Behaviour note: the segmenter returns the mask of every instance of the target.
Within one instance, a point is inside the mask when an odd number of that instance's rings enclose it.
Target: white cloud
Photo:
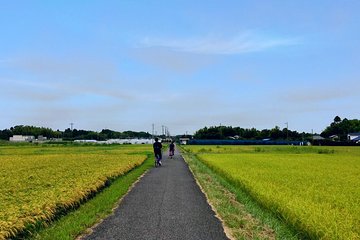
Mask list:
[[[297,38],[293,38],[271,37],[262,35],[251,31],[247,31],[231,38],[226,39],[214,38],[199,38],[177,39],[164,39],[147,37],[141,41],[137,47],[163,47],[171,49],[175,51],[203,54],[213,54],[228,55],[262,51],[273,48],[278,47],[296,45],[300,44],[300,40]]]
[[[130,53],[133,57],[147,64],[151,65],[179,73],[184,74],[191,74],[205,67],[214,63],[214,59],[211,57],[198,54],[194,54],[189,52],[182,52],[174,51],[168,48],[159,46],[160,47],[150,47],[150,44],[148,47],[134,50]]]
[[[279,93],[278,95],[280,100],[288,101],[294,103],[313,103],[311,104],[333,101],[338,101],[354,97],[358,97],[358,89],[360,88],[358,83],[354,81],[348,80],[350,81],[344,81],[340,85],[339,83],[335,84],[327,85],[320,86],[322,85],[314,85],[310,88],[311,87],[298,87],[297,89],[287,90],[286,93]]]
[[[72,97],[76,97],[89,94],[96,96],[110,97],[119,100],[127,101],[135,98],[136,94],[123,87],[125,80],[120,76],[116,65],[109,61],[98,59],[88,59],[84,57],[69,56],[61,58],[52,56],[27,56],[6,63],[6,67],[14,73],[12,78],[4,77],[0,76],[0,86],[3,85],[0,90],[1,94],[9,95],[13,97],[30,100],[47,101],[54,101],[63,100]]]

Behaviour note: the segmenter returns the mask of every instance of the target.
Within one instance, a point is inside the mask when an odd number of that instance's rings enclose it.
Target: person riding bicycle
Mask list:
[[[158,138],[156,137],[155,139],[155,143],[153,145],[154,152],[156,160],[156,162],[160,167],[161,165],[162,153],[161,148],[162,150],[162,144],[160,143]]]
[[[171,141],[170,145],[169,146],[169,156],[172,158],[174,155],[175,146],[174,141]]]

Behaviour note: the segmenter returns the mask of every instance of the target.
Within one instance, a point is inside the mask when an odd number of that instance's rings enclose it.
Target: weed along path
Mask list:
[[[217,239],[215,240],[227,239],[221,224],[208,204],[204,195],[201,191],[180,154],[177,151],[173,159],[168,158],[167,154],[164,153],[163,166],[151,169],[135,186],[124,198],[114,213],[94,228],[92,233],[82,239],[144,239],[148,240],[153,239],[179,239],[183,240],[190,239],[204,240]]]

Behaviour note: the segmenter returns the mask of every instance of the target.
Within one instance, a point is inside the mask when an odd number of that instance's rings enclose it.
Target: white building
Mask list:
[[[74,142],[79,143],[89,143],[106,144],[152,144],[153,142],[153,140],[151,139],[110,139],[105,141],[89,140],[74,140]]]
[[[185,145],[187,144],[190,139],[191,138],[181,138],[179,139],[180,143],[180,144]]]
[[[39,135],[37,139],[37,141],[46,141],[47,139],[47,137],[42,136],[44,135]]]
[[[29,136],[17,135],[13,135],[13,137],[10,137],[9,141],[16,142],[31,142],[35,140],[35,137],[33,136]]]
[[[356,133],[350,133],[346,136],[348,136],[348,140],[351,141],[355,141],[356,138],[357,140],[360,136],[360,132]]]
[[[325,140],[325,138],[324,138],[319,135],[315,135],[311,138],[314,140],[319,140],[317,141],[321,140]]]
[[[74,140],[75,143],[97,143],[97,140]]]

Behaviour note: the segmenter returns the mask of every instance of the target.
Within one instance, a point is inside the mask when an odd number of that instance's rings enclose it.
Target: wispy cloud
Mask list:
[[[51,56],[27,56],[27,57],[16,59],[6,64],[7,69],[20,74],[15,77],[9,78],[0,76],[0,83],[2,86],[0,93],[23,99],[28,99],[38,101],[56,101],[82,95],[90,95],[107,97],[111,97],[120,100],[132,100],[135,95],[123,87],[124,81],[119,74],[116,66],[111,62],[103,60],[89,60],[85,58],[69,56],[65,58],[59,58]]]
[[[326,86],[313,86],[312,88],[308,87],[298,87],[297,89],[287,90],[286,94],[282,93],[278,93],[279,99],[287,101],[294,103],[313,103],[317,102],[322,103],[320,102],[338,101],[342,99],[347,99],[353,97],[358,97],[358,89],[360,89],[360,85],[354,81],[349,80],[347,81],[343,81],[342,84],[334,84]]]
[[[251,52],[265,51],[265,50],[278,47],[297,45],[301,43],[300,38],[274,37],[266,36],[252,31],[248,31],[229,38],[214,38],[210,37],[200,38],[175,39],[155,38],[147,37],[140,41],[139,45],[136,47],[162,47],[171,49],[175,51],[196,53],[201,54],[219,54],[224,55],[241,54]]]
[[[179,73],[186,74],[191,74],[213,63],[214,59],[211,57],[197,54],[193,54],[189,52],[183,52],[173,51],[170,49],[162,47],[157,47],[149,47],[145,49],[136,49],[131,52],[131,56],[147,64],[151,65]]]

